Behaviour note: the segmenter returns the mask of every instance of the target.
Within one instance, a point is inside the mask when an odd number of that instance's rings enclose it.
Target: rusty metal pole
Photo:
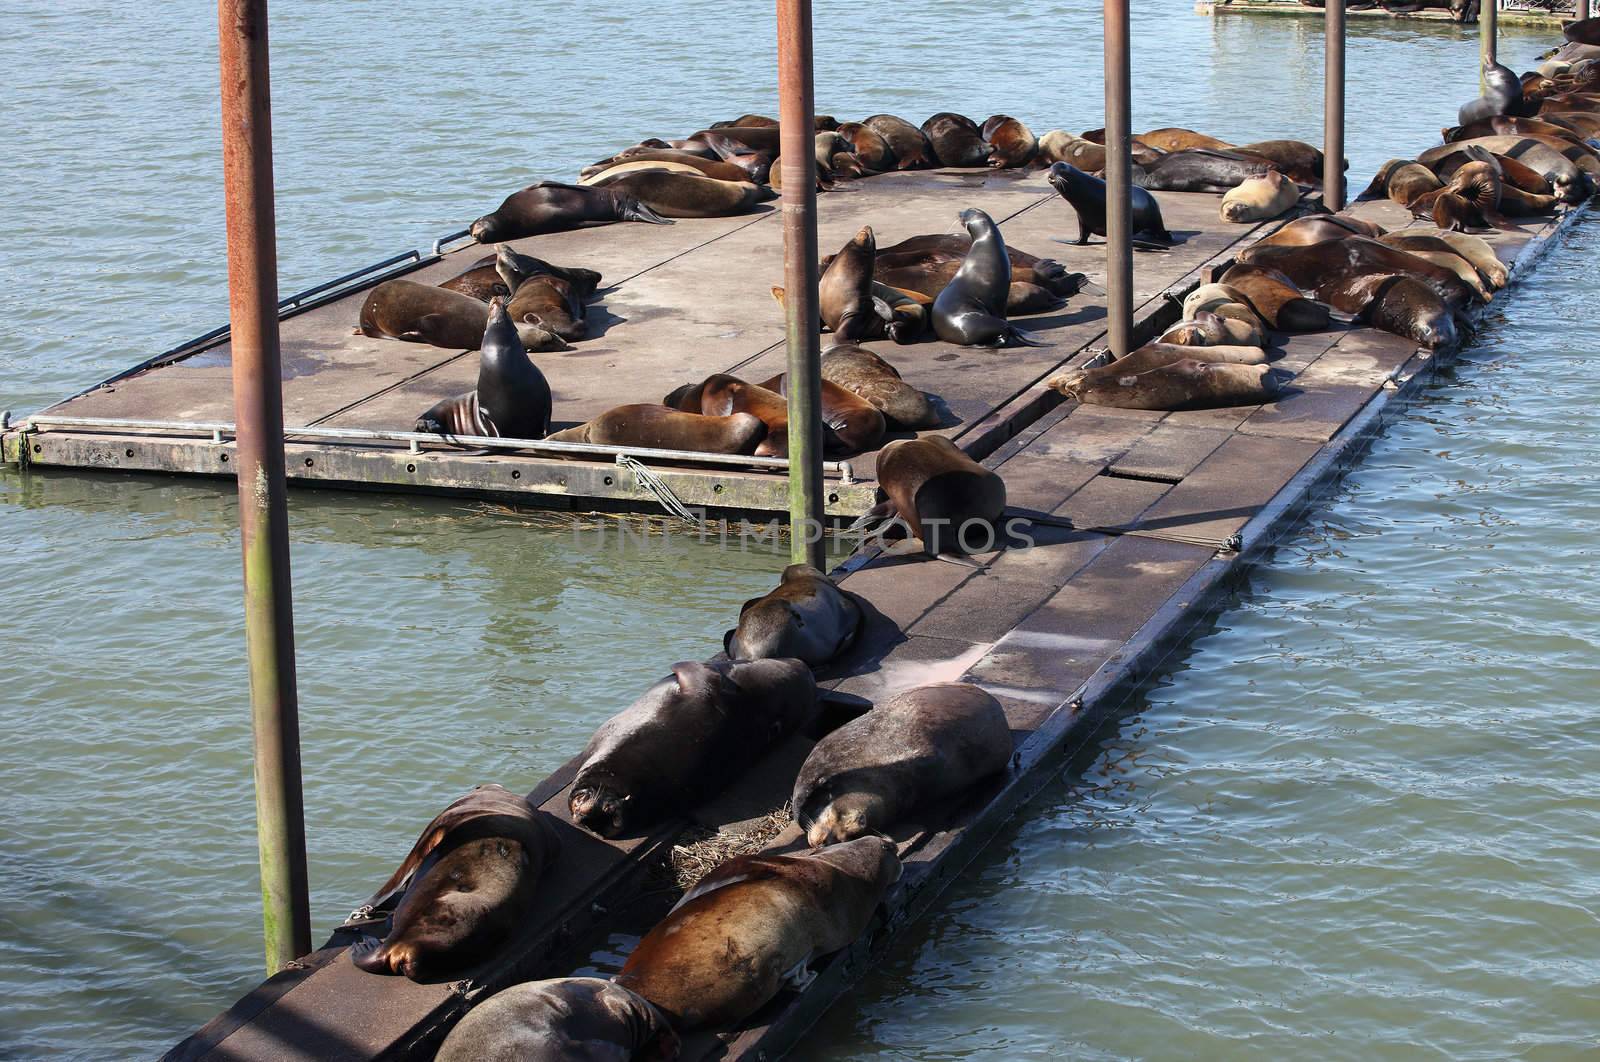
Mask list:
[[[810,0],[777,0],[781,192],[783,230],[787,353],[789,494],[792,561],[824,569],[821,393],[816,190],[812,18]]]
[[[1130,48],[1129,41],[1129,0],[1104,0],[1103,14],[1104,30],[1105,151],[1107,257],[1106,264],[1107,331],[1110,351],[1116,359],[1131,353],[1133,325],[1132,265]]]
[[[1336,212],[1345,207],[1344,167],[1345,151],[1345,71],[1346,19],[1345,0],[1325,0],[1325,78],[1323,203],[1329,209]]]
[[[1479,17],[1480,35],[1480,94],[1486,93],[1487,85],[1485,71],[1497,62],[1497,16],[1498,0],[1482,0]]]
[[[311,950],[284,464],[266,0],[219,0],[221,111],[229,269],[232,375],[237,435],[236,455],[245,591],[245,617],[252,709],[257,824],[267,968],[270,974]]]

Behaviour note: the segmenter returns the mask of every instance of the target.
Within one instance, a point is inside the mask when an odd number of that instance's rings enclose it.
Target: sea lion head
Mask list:
[[[1052,164],[1047,172],[1047,181],[1061,196],[1071,202],[1076,194],[1086,187],[1088,175],[1068,162],[1057,162]]]
[[[869,824],[872,820],[883,821],[889,817],[882,809],[883,800],[881,795],[857,788],[832,799],[806,828],[807,843],[813,848],[850,841],[873,832]]]
[[[621,836],[628,830],[633,795],[616,787],[614,782],[603,779],[590,779],[582,787],[574,789],[569,798],[569,808],[574,822],[598,836],[609,838]]]
[[[959,213],[958,219],[961,224],[975,241],[981,234],[994,229],[994,223],[989,215],[979,208],[969,207]]]
[[[486,244],[499,242],[505,238],[503,234],[505,230],[504,223],[496,214],[489,214],[476,219],[469,228],[469,234],[477,243]]]

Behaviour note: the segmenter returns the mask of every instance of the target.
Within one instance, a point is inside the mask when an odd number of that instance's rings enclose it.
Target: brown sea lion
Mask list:
[[[1238,320],[1264,334],[1267,329],[1266,323],[1250,305],[1244,294],[1226,284],[1211,283],[1202,285],[1185,297],[1182,309],[1185,318],[1194,318],[1203,312],[1211,312],[1223,317]]]
[[[1247,179],[1224,194],[1219,211],[1222,220],[1235,223],[1251,223],[1277,217],[1293,207],[1299,201],[1300,193],[1295,183],[1282,173],[1272,170],[1260,176]]]
[[[769,187],[746,181],[724,181],[694,174],[659,171],[629,173],[608,182],[601,190],[613,190],[634,199],[667,218],[699,218],[728,216],[743,213],[761,203],[774,198],[775,194]]]
[[[1509,281],[1509,270],[1496,254],[1492,246],[1479,236],[1469,234],[1439,230],[1431,231],[1411,229],[1405,232],[1393,234],[1397,239],[1394,245],[1404,247],[1404,238],[1410,234],[1423,239],[1434,237],[1443,241],[1471,264],[1491,287],[1496,289],[1503,288]]]
[[[1268,360],[1264,349],[1252,346],[1193,346],[1158,342],[1145,345],[1108,364],[1091,368],[1075,368],[1064,370],[1046,381],[1046,386],[1068,397],[1074,397],[1088,386],[1098,386],[1105,378],[1132,376],[1184,362],[1257,366],[1266,365]]]
[[[559,182],[542,181],[511,195],[493,212],[474,221],[470,227],[470,235],[479,243],[496,243],[544,233],[566,231],[590,225],[626,221],[668,224],[673,223],[636,199],[623,187],[588,188]]]
[[[466,436],[487,436],[520,439],[540,439],[547,434],[553,401],[547,380],[523,350],[522,342],[502,297],[495,297],[489,305],[487,326],[481,342],[477,386],[472,392],[439,401],[417,420],[413,431]]]
[[[662,1011],[624,987],[599,978],[566,977],[516,984],[497,993],[473,1008],[449,1033],[435,1056],[435,1062],[602,1062],[627,1059],[648,1062],[677,1058],[679,1041]]]
[[[563,267],[517,251],[506,244],[499,244],[493,254],[478,259],[471,268],[438,286],[466,294],[486,302],[496,295],[508,297],[528,278],[544,274],[556,275],[568,283],[579,298],[586,298],[594,293],[603,278],[599,272],[579,267]]]
[[[779,121],[768,116],[751,113],[747,113],[734,120],[714,123],[710,127],[714,129],[732,127],[756,127],[779,128]]]
[[[903,170],[929,168],[939,164],[933,147],[924,133],[916,126],[894,115],[879,114],[862,119],[862,124],[884,138],[894,152],[896,170]]]
[[[863,338],[869,339],[888,338],[898,344],[914,343],[927,329],[927,308],[931,306],[932,298],[921,294],[892,287],[875,281],[871,286],[871,299],[874,315],[868,322]],[[786,305],[783,286],[772,286],[770,290],[774,299],[781,307]]]
[[[1565,202],[1578,203],[1589,197],[1591,190],[1590,178],[1585,171],[1589,166],[1600,166],[1592,157],[1584,157],[1585,166],[1563,154],[1570,145],[1531,136],[1492,136],[1460,141],[1429,149],[1419,156],[1418,162],[1431,167],[1449,155],[1477,145],[1496,155],[1505,155],[1521,161],[1543,175],[1551,184],[1554,192]]]
[[[783,570],[778,587],[763,596],[747,600],[741,608],[737,626],[725,634],[724,649],[732,659],[794,658],[816,669],[841,655],[854,641],[861,623],[862,611],[852,595],[839,589],[824,572],[808,564],[791,564]]]
[[[1348,235],[1375,237],[1383,234],[1385,230],[1375,224],[1344,214],[1322,214],[1294,219],[1258,242],[1262,244],[1296,246],[1318,243],[1324,240],[1342,238]]]
[[[1330,321],[1329,306],[1307,298],[1289,278],[1277,270],[1249,263],[1238,263],[1226,270],[1219,281],[1241,294],[1262,319],[1273,329],[1290,332],[1320,331],[1328,328]]]
[[[980,130],[983,141],[991,148],[988,164],[991,168],[1020,168],[1031,164],[1038,151],[1038,140],[1022,121],[1006,115],[993,115],[983,125]]]
[[[1444,187],[1443,181],[1429,168],[1414,160],[1392,159],[1383,165],[1366,190],[1357,199],[1366,200],[1383,196],[1400,205],[1408,207],[1421,195]]]
[[[882,443],[886,430],[885,418],[881,412],[854,392],[824,379],[820,397],[824,452],[832,456],[849,456],[874,450]],[[760,386],[787,398],[787,372],[764,381]]]
[[[758,456],[787,456],[788,403],[784,397],[764,387],[749,383],[730,374],[714,374],[697,384],[683,385],[664,397],[662,404],[672,409],[709,416],[724,417],[737,413],[748,413],[757,416],[766,424],[767,432],[754,453]],[[837,452],[845,447],[839,440],[828,438],[829,432],[824,426],[824,448]]]
[[[977,463],[946,437],[938,435],[890,442],[879,453],[876,472],[879,485],[887,497],[863,521],[903,521],[911,536],[921,540],[927,555],[979,553],[994,548],[1006,502],[1005,484],[999,475]]]
[[[569,341],[582,340],[586,334],[585,305],[568,282],[554,275],[544,274],[529,278],[521,283],[509,301],[507,310],[513,322],[532,324],[544,328]]]
[[[1487,161],[1471,161],[1457,168],[1446,183],[1448,189],[1466,200],[1488,216],[1488,212],[1498,211],[1501,205],[1503,185],[1498,166]]]
[[[620,156],[598,162],[583,169],[579,176],[586,179],[609,172],[622,165],[632,163],[670,162],[689,167],[710,178],[733,181],[743,180],[764,183],[769,162],[764,164],[759,176],[754,176],[746,166],[720,160],[707,159],[697,154],[670,149],[643,150],[629,156]]]
[[[1466,283],[1475,289],[1482,300],[1487,301],[1490,297],[1489,289],[1477,269],[1450,244],[1437,236],[1418,234],[1407,231],[1389,234],[1378,238],[1381,243],[1398,248],[1451,270]]]
[[[1280,270],[1291,282],[1342,312],[1357,314],[1363,312],[1376,280],[1392,274],[1410,274],[1434,289],[1456,313],[1477,302],[1477,293],[1452,271],[1369,238],[1353,236],[1343,240],[1329,241],[1307,247],[1252,246],[1240,253],[1239,260]]]
[[[1190,346],[1238,345],[1258,347],[1264,346],[1265,336],[1252,322],[1226,317],[1203,310],[1169,328],[1159,339],[1159,343]]]
[[[1234,146],[1223,140],[1180,127],[1163,127],[1139,134],[1134,138],[1149,148],[1168,153],[1196,148],[1222,150],[1235,150]],[[1099,131],[1103,138],[1103,129]]]
[[[371,900],[371,907],[380,908],[398,891],[401,895],[382,943],[369,938],[350,948],[354,965],[371,973],[403,975],[414,981],[433,980],[476,964],[491,956],[532,910],[539,880],[560,849],[560,842],[548,815],[498,785],[482,785],[452,803],[426,827],[399,869]]]
[[[689,140],[704,142],[725,159],[729,154],[760,153],[776,159],[781,149],[780,131],[777,125],[769,126],[729,126],[711,130],[700,130],[690,135]]]
[[[1014,751],[1011,732],[1001,703],[980,687],[964,683],[939,683],[902,692],[824,736],[809,753],[796,778],[792,796],[793,815],[813,849],[871,834],[883,834],[909,821],[931,826],[930,813],[971,792],[977,785],[1004,772]]]
[[[916,430],[938,426],[939,417],[925,394],[905,382],[895,368],[876,353],[860,346],[846,344],[832,346],[821,355],[821,372],[824,380],[850,390],[882,412],[889,427],[899,430]]]
[[[1323,153],[1311,145],[1295,140],[1279,139],[1240,145],[1233,149],[1243,154],[1263,157],[1270,161],[1278,171],[1295,181],[1311,185],[1320,185],[1323,177],[1324,161]],[[1349,168],[1346,160],[1344,168]]]
[[[893,842],[874,835],[809,853],[744,855],[728,860],[690,889],[669,915],[641,940],[614,981],[661,1007],[679,1032],[732,1029],[776,997],[786,981],[808,983],[810,962],[848,946],[865,932],[883,897],[902,872]]]
[[[875,273],[881,281],[891,287],[911,292],[927,299],[929,306],[944,290],[960,270],[960,260],[933,259],[910,265],[886,267],[880,265]],[[1014,280],[1007,288],[1005,311],[1008,317],[1025,316],[1060,308],[1064,303],[1063,299],[1041,285]]]
[[[876,248],[875,234],[870,226],[864,226],[840,250],[822,271],[818,285],[818,300],[821,322],[843,341],[852,342],[865,338],[881,318],[873,302],[873,289]],[[882,326],[879,322],[877,329],[881,334]]]
[[[940,165],[959,168],[975,168],[987,165],[991,148],[984,142],[979,128],[971,118],[951,112],[939,112],[922,123],[921,130],[933,148]]]
[[[370,291],[361,309],[358,332],[366,336],[429,344],[447,349],[464,350],[478,349],[489,323],[490,306],[473,297],[436,286],[402,279],[381,282]],[[550,351],[567,349],[567,345],[551,331],[535,325],[521,324],[515,327],[524,349],[532,351]]]
[[[721,416],[708,416],[671,409],[659,404],[647,403],[617,406],[586,423],[551,434],[547,438],[554,441],[726,454],[753,454],[766,435],[766,425],[759,417],[744,413]]]
[[[971,248],[971,236],[963,232],[931,234],[909,237],[895,245],[877,250],[877,264],[881,267],[938,257],[946,257],[955,261],[963,259]],[[1042,258],[1008,245],[1007,255],[1011,263],[1013,279],[1040,285],[1063,297],[1076,294],[1084,278],[1082,273],[1068,272],[1062,264],[1054,259]]]
[[[721,791],[767,750],[800,726],[813,712],[817,690],[810,669],[798,659],[720,660],[705,663],[681,662],[630,706],[600,726],[584,750],[568,798],[573,822],[603,837],[630,836],[675,816],[685,815]]]
[[[1062,385],[1062,393],[1085,404],[1120,408],[1167,411],[1214,408],[1271,401],[1276,390],[1269,366],[1203,362],[1185,358],[1141,372],[1117,372],[1118,363],[1085,374],[1076,380]]]
[[[1442,132],[1443,140],[1448,143],[1498,135],[1538,135],[1580,143],[1585,139],[1584,134],[1556,116],[1541,119],[1510,116],[1493,116],[1461,126],[1443,128]]]
[[[1408,206],[1413,216],[1430,221],[1437,227],[1462,231],[1470,228],[1481,232],[1495,227],[1479,208],[1460,195],[1447,188],[1441,188],[1416,196]]]
[[[851,143],[854,154],[866,168],[878,172],[886,172],[896,167],[896,158],[892,147],[882,135],[865,124],[857,122],[848,122],[840,125],[837,132]]]

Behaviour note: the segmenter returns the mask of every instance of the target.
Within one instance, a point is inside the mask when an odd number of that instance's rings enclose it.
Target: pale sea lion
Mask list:
[[[468,436],[489,436],[519,439],[542,439],[548,431],[552,402],[548,381],[524,351],[518,332],[509,316],[504,299],[496,296],[488,307],[488,323],[482,339],[477,386],[472,392],[437,402],[416,421],[413,431]]]
[[[1185,318],[1193,318],[1204,312],[1211,312],[1223,317],[1240,320],[1264,335],[1267,325],[1250,305],[1247,298],[1236,289],[1221,283],[1203,284],[1185,298],[1182,309]]]
[[[1172,411],[1244,404],[1256,404],[1270,401],[1275,390],[1269,366],[1203,362],[1187,358],[1141,372],[1117,372],[1117,363],[1086,373],[1076,380],[1063,385],[1063,393],[1086,404],[1133,409]]]
[[[1473,265],[1489,285],[1497,289],[1502,288],[1509,282],[1509,271],[1505,263],[1501,261],[1490,244],[1479,236],[1442,230],[1432,232],[1412,230],[1413,234],[1420,236],[1434,236],[1442,240]]]
[[[1130,376],[1188,361],[1218,364],[1247,365],[1266,365],[1268,357],[1262,348],[1251,346],[1190,346],[1158,342],[1145,345],[1108,364],[1091,368],[1068,369],[1049,379],[1046,385],[1057,392],[1075,398],[1088,384],[1103,383],[1106,378]]]
[[[745,180],[764,183],[769,162],[755,174],[744,164],[706,158],[695,153],[670,149],[642,149],[628,155],[621,155],[592,164],[580,172],[580,177],[587,179],[614,172],[624,164],[631,163],[669,162],[688,167],[708,177],[724,180]]]
[[[1295,183],[1279,171],[1273,170],[1260,176],[1247,179],[1224,194],[1220,207],[1221,220],[1236,223],[1248,223],[1275,218],[1291,208],[1298,202],[1300,193]]]
[[[402,279],[381,282],[371,290],[362,306],[357,332],[366,336],[429,344],[447,349],[477,350],[489,326],[489,306],[476,298],[440,287]],[[525,350],[550,351],[567,349],[566,343],[549,330],[530,324],[516,325],[516,332]]]
[[[677,1057],[678,1040],[663,1012],[646,1000],[614,982],[588,977],[566,977],[512,985],[474,1007],[449,1033],[435,1056],[435,1062],[607,1062],[663,1060]]]
[[[914,439],[890,441],[879,453],[876,471],[878,484],[888,498],[868,514],[867,520],[903,521],[911,535],[923,541],[924,552],[931,556],[980,552],[994,548],[1006,503],[1005,483],[997,474],[973,460],[946,437],[937,435]]]
[[[683,162],[670,160],[625,160],[588,175],[580,175],[579,186],[593,186],[604,185],[617,178],[630,173],[650,171],[681,172],[704,176],[702,169]],[[728,166],[735,173],[734,180],[744,180],[743,172],[734,167]]]
[[[883,897],[902,871],[893,843],[881,837],[864,837],[814,852],[789,855],[756,854],[731,858],[696,884],[665,919],[641,940],[614,981],[661,1007],[679,1032],[732,1028],[776,997],[786,980],[805,983],[808,963],[848,946],[864,932]]]
[[[1489,298],[1489,290],[1475,267],[1462,256],[1448,243],[1438,237],[1404,232],[1396,232],[1378,238],[1381,243],[1401,249],[1452,270],[1466,283],[1473,287],[1486,302]]]
[[[744,602],[736,628],[726,633],[723,647],[732,659],[795,658],[816,669],[841,655],[855,640],[861,621],[861,610],[852,595],[840,590],[824,572],[808,564],[791,564],[782,571],[779,585],[767,594]]]
[[[620,405],[583,424],[550,434],[547,438],[554,441],[727,454],[753,454],[766,435],[767,426],[759,417],[744,412],[723,416],[708,416],[671,409],[658,403]]]
[[[619,187],[589,188],[557,182],[542,181],[511,195],[493,212],[474,221],[470,227],[470,234],[478,243],[497,243],[543,233],[566,231],[590,225],[624,221],[672,224],[671,220],[661,216]]]
[[[1203,310],[1171,327],[1159,338],[1158,342],[1170,344],[1193,346],[1239,345],[1262,347],[1266,337],[1253,323],[1235,318],[1226,318],[1214,313]]]
[[[381,943],[369,938],[351,948],[351,958],[357,967],[372,973],[401,974],[414,981],[435,979],[477,964],[492,955],[532,910],[538,881],[561,846],[548,815],[498,785],[484,785],[453,802],[429,824],[395,874],[373,898],[375,908],[399,890],[404,890],[391,918],[390,930]]]
[[[1079,230],[1076,244],[1087,245],[1089,234],[1106,236],[1106,186],[1104,181],[1088,174],[1065,162],[1056,162],[1050,166],[1047,179],[1056,192],[1071,205],[1077,215]],[[1133,246],[1164,250],[1175,242],[1164,224],[1159,205],[1154,196],[1142,188],[1134,187],[1131,191]]]
[[[981,210],[969,207],[958,216],[972,238],[971,248],[954,277],[939,293],[933,305],[932,321],[935,332],[941,340],[960,345],[975,346],[1042,345],[1041,341],[1006,321],[1007,304],[1011,282],[1011,267],[1003,239],[991,218]]]
[[[815,706],[816,688],[810,669],[796,658],[745,661],[682,662],[625,710],[603,723],[586,746],[570,792],[569,807],[575,823],[605,838],[631,835],[677,815],[684,815],[722,790],[765,751],[802,724]]]
[[[927,823],[926,814],[1006,769],[1014,748],[1004,709],[994,697],[975,685],[943,682],[902,692],[823,737],[810,751],[796,778],[791,801],[794,817],[813,849],[870,834],[883,834],[908,821]]]
[[[852,391],[881,411],[891,427],[901,430],[915,430],[937,426],[940,418],[925,394],[903,380],[897,370],[880,356],[865,348],[849,344],[832,346],[821,355],[821,371],[823,379]]]

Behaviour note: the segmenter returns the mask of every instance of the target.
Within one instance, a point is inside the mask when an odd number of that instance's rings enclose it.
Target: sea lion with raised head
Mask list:
[[[1271,401],[1276,390],[1269,366],[1204,362],[1190,358],[1179,360],[1140,372],[1119,371],[1119,362],[1087,372],[1070,382],[1058,376],[1062,393],[1085,404],[1118,408],[1166,411],[1205,409]]]
[[[854,342],[866,337],[877,322],[877,331],[882,332],[881,317],[874,303],[873,290],[876,249],[875,235],[871,226],[863,226],[840,250],[821,273],[818,285],[818,306],[821,323],[843,341]]]
[[[855,640],[863,614],[853,595],[841,590],[824,572],[808,564],[791,564],[783,570],[777,587],[763,596],[747,600],[741,608],[738,625],[724,636],[724,649],[732,659],[795,658],[816,669],[839,657]]]
[[[889,428],[913,431],[937,426],[940,418],[925,394],[903,380],[899,372],[893,366],[871,350],[855,345],[833,345],[821,355],[821,372],[823,379],[852,391],[882,412]]]
[[[498,244],[493,254],[480,258],[472,268],[439,286],[471,295],[486,302],[495,295],[510,297],[525,280],[539,275],[552,275],[560,278],[570,285],[575,295],[581,299],[593,295],[603,278],[599,272],[581,267],[560,266],[527,254],[520,253],[507,244]]]
[[[614,981],[663,1009],[678,1032],[731,1029],[775,998],[785,983],[808,984],[810,962],[847,947],[865,932],[888,889],[899,879],[901,869],[895,845],[886,838],[871,836],[812,852],[785,855],[761,853],[734,857],[700,880],[637,945]]]
[[[978,125],[968,117],[950,112],[940,112],[928,118],[920,128],[933,148],[935,155],[942,167],[971,168],[983,167],[988,163],[991,151],[989,145],[985,143]]]
[[[433,1062],[662,1062],[678,1057],[678,1040],[663,1012],[646,1000],[616,983],[591,977],[567,977],[516,984],[495,994],[469,1011],[446,1037]]]
[[[480,359],[477,386],[472,392],[439,401],[419,417],[413,431],[466,436],[486,436],[535,440],[547,435],[553,402],[547,380],[526,353],[502,297],[495,297],[489,305],[486,330],[480,344]]]
[[[1493,154],[1507,156],[1520,161],[1537,171],[1550,183],[1555,194],[1565,202],[1577,204],[1590,196],[1591,190],[1590,179],[1584,168],[1562,152],[1569,145],[1532,136],[1489,136],[1460,141],[1432,148],[1419,155],[1418,160],[1422,165],[1431,167],[1443,161],[1446,156],[1478,146]]]
[[[916,126],[897,116],[886,114],[877,114],[864,119],[860,123],[884,138],[894,152],[896,170],[931,168],[938,165],[938,158],[925,133]]]
[[[877,250],[876,265],[880,270],[910,263],[947,259],[958,263],[964,259],[972,246],[972,239],[967,233],[940,233],[909,237],[895,245]],[[1025,283],[1042,287],[1050,293],[1065,298],[1078,293],[1085,278],[1084,273],[1070,272],[1057,260],[1042,258],[1008,245],[1005,251],[1010,262],[1013,283]]]
[[[931,297],[907,291],[874,281],[870,287],[873,316],[866,321],[861,338],[868,339],[888,338],[898,344],[914,343],[926,330],[928,309],[933,301]],[[781,307],[785,305],[785,288],[775,285],[770,289],[774,299]]]
[[[1300,193],[1294,182],[1278,171],[1272,170],[1260,176],[1249,178],[1227,191],[1223,196],[1219,211],[1222,220],[1234,223],[1251,223],[1277,217],[1293,207],[1299,201]]]
[[[1458,125],[1465,125],[1494,116],[1521,115],[1530,109],[1525,101],[1521,79],[1512,70],[1497,62],[1485,62],[1482,68],[1484,88],[1480,97],[1462,106],[1458,113]]]
[[[400,974],[414,981],[432,981],[477,964],[492,955],[531,912],[539,880],[560,849],[560,841],[548,815],[498,785],[483,785],[453,802],[427,826],[398,870],[369,902],[377,910],[399,893],[387,933],[381,942],[368,938],[350,948],[355,966],[375,974]]]
[[[963,346],[989,346],[1042,345],[1041,341],[1005,320],[1011,283],[1011,263],[998,228],[986,212],[969,207],[958,216],[972,239],[971,247],[953,279],[938,294],[932,307],[932,321],[935,333],[941,340]]]
[[[903,521],[910,535],[922,541],[926,555],[981,553],[995,547],[1006,502],[1005,484],[1000,476],[975,461],[944,436],[936,435],[891,441],[879,452],[876,471],[878,484],[887,497],[863,519],[863,523]]]
[[[463,350],[478,349],[489,326],[490,306],[471,296],[432,285],[401,279],[392,279],[379,284],[370,291],[362,306],[357,332],[366,336],[429,344],[446,349]],[[532,324],[520,324],[514,328],[524,349],[541,352],[567,349],[566,343],[551,331]]]
[[[978,686],[962,683],[938,683],[901,692],[821,738],[808,755],[796,777],[791,804],[794,817],[814,849],[871,834],[883,834],[909,821],[932,827],[928,814],[971,792],[977,785],[1002,773],[1010,761],[1014,745],[1005,712],[997,700]]]
[[[859,395],[823,378],[820,399],[824,452],[830,456],[843,457],[873,451],[880,445],[886,432],[886,423],[883,414]],[[762,382],[760,386],[783,397],[787,401],[787,372]]]
[[[737,413],[725,416],[709,416],[672,409],[659,404],[645,403],[614,407],[588,422],[550,434],[547,439],[555,441],[726,454],[752,455],[767,434],[766,424],[753,414]]]
[[[496,210],[475,220],[468,231],[478,243],[497,243],[539,234],[566,231],[592,225],[626,221],[672,224],[671,220],[661,216],[620,187],[586,187],[558,182],[541,181],[509,196]]]
[[[1067,162],[1055,162],[1048,168],[1047,181],[1074,210],[1078,220],[1077,244],[1086,245],[1090,234],[1106,236],[1106,186],[1104,181],[1085,172]],[[1154,196],[1143,188],[1133,187],[1131,191],[1133,244],[1136,248],[1167,249],[1175,242],[1164,224],[1158,203]]]
[[[669,818],[686,814],[716,795],[766,751],[805,722],[815,706],[816,688],[810,669],[798,659],[716,660],[704,663],[682,661],[627,708],[600,726],[585,748],[570,791],[568,807],[575,823],[605,838],[631,836]]]

